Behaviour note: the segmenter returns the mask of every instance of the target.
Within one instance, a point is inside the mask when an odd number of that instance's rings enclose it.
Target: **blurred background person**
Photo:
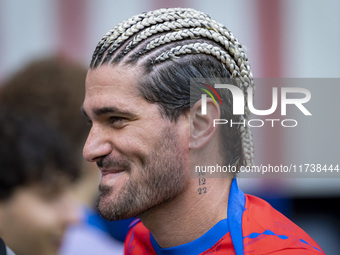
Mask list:
[[[67,232],[60,254],[66,255],[70,254],[122,254],[122,243],[115,240],[108,233],[108,228],[104,220],[98,215],[94,209],[96,202],[98,192],[99,172],[95,164],[91,164],[83,160],[82,155],[82,148],[88,133],[88,128],[80,110],[81,105],[84,98],[84,85],[86,73],[86,69],[80,65],[64,59],[51,57],[33,62],[18,72],[4,84],[0,98],[0,108],[7,108],[12,109],[30,116],[35,116],[51,124],[63,134],[69,142],[71,147],[71,157],[77,168],[82,172],[79,180],[74,187],[74,192],[79,203],[82,209],[81,222],[70,227]]]
[[[0,110],[0,220],[0,236],[7,245],[7,254],[11,254],[10,249],[17,255],[57,255],[68,225],[78,220],[78,210],[72,195],[71,189],[73,182],[79,178],[80,173],[71,156],[69,144],[57,131],[30,117],[24,117],[17,112]]]

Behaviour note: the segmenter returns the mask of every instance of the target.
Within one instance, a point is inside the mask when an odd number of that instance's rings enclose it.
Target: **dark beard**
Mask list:
[[[156,145],[153,151],[145,159],[144,164],[144,168],[139,170],[140,172],[138,179],[131,175],[131,170],[127,184],[118,191],[115,191],[115,187],[104,185],[99,186],[100,195],[97,207],[102,217],[108,220],[120,220],[138,216],[145,213],[155,207],[172,200],[177,196],[185,189],[186,185],[185,161],[181,152],[177,151],[178,147],[178,135],[168,127],[163,130],[162,135],[162,139]],[[116,192],[118,192],[113,199],[109,198]]]

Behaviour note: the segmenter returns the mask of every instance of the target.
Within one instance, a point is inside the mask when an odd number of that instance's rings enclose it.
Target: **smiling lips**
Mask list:
[[[122,172],[126,170],[120,169],[100,169],[101,172],[103,177],[107,175],[113,174],[117,174]]]

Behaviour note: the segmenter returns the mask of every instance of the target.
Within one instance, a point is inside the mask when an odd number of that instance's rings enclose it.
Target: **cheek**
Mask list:
[[[114,146],[118,152],[120,154],[128,159],[135,167],[139,168],[144,166],[146,160],[151,154],[155,153],[154,149],[164,143],[169,143],[166,140],[166,136],[168,132],[173,132],[176,134],[178,141],[175,148],[171,148],[170,151],[174,150],[179,151],[188,157],[189,153],[189,142],[190,132],[188,123],[184,123],[181,119],[181,124],[179,125],[167,121],[160,117],[151,117],[150,119],[135,122],[116,133],[111,135]]]
[[[131,128],[125,130],[120,134],[116,135],[120,138],[116,138],[116,147],[118,151],[122,154],[126,156],[133,161],[144,161],[144,158],[147,156],[154,146],[155,142],[157,138],[155,133],[151,130],[144,128],[145,129],[139,128]]]

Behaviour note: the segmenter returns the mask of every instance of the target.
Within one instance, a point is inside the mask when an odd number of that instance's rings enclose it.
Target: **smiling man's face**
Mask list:
[[[86,94],[83,106],[84,114],[88,117],[91,124],[91,129],[83,151],[84,157],[89,161],[96,162],[102,174],[100,186],[100,196],[98,208],[103,217],[110,220],[118,220],[140,215],[165,202],[173,200],[184,191],[189,180],[189,170],[187,169],[189,156],[189,120],[187,116],[181,116],[176,122],[172,122],[160,114],[158,105],[145,100],[138,91],[138,81],[141,77],[141,72],[136,68],[130,68],[118,65],[114,66],[105,65],[89,70],[86,81]]]

